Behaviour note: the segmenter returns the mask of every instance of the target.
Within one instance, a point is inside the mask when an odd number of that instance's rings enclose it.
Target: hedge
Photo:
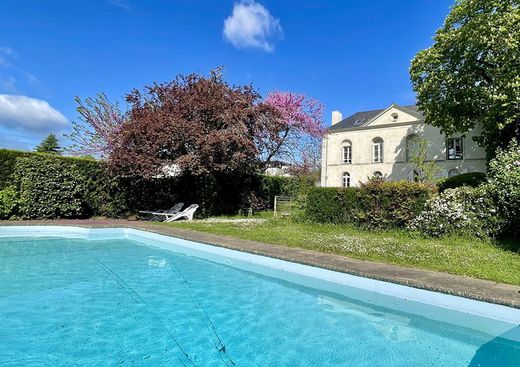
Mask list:
[[[288,178],[284,177],[209,175],[197,177],[187,176],[146,180],[126,177],[112,178],[105,170],[102,162],[95,160],[7,150],[3,149],[0,153],[0,197],[1,217],[15,216],[34,219],[53,218],[82,218],[94,216],[125,217],[142,209],[150,210],[169,208],[176,202],[197,203],[201,206],[199,216],[230,214],[246,208],[262,209],[271,208],[275,195],[286,195],[303,199],[303,219],[321,223],[349,223],[372,227],[386,228],[401,227],[419,212],[432,191],[431,187],[419,183],[373,181],[358,188],[336,189],[315,187],[311,179]]]
[[[38,153],[14,151],[2,149],[0,153],[0,219],[13,216],[24,218],[44,219],[51,218],[84,218],[93,216],[126,217],[142,209],[151,210],[168,208],[177,202],[200,204],[199,216],[226,214],[234,214],[241,209],[252,207],[259,209],[271,208],[275,195],[285,195],[296,196],[300,186],[309,185],[294,179],[282,177],[247,176],[233,177],[229,175],[192,177],[188,176],[168,178],[144,179],[125,177],[112,177],[105,170],[102,162],[91,159],[64,157]],[[17,195],[13,202],[13,190]]]
[[[466,173],[454,176],[447,179],[439,183],[438,188],[440,192],[442,192],[447,189],[460,187],[463,186],[476,187],[487,181],[486,174],[481,172],[469,172],[471,173]]]
[[[17,159],[23,157],[31,157],[38,153],[4,149],[0,149],[0,191],[12,184],[12,175]]]
[[[310,190],[304,203],[303,218],[309,221],[320,223],[352,224],[370,228],[403,228],[413,218],[421,212],[427,199],[435,192],[435,188],[426,184],[406,182],[386,182],[374,180],[359,187],[343,188],[322,188],[316,187]]]
[[[12,186],[17,192],[17,213],[20,217],[30,219],[79,218],[93,215],[96,210],[91,194],[96,190],[97,182],[91,179],[99,174],[100,168],[99,162],[92,160],[73,158],[56,157],[42,154],[40,155],[24,156],[17,158],[12,175]]]

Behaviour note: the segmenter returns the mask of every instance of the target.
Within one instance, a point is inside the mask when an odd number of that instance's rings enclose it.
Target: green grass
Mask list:
[[[471,238],[447,238],[437,239],[417,238],[405,231],[382,231],[364,230],[346,226],[325,225],[305,223],[296,223],[288,219],[269,219],[263,223],[210,223],[199,221],[164,224],[187,229],[273,244],[302,248],[342,255],[364,260],[370,260],[478,278],[516,285],[520,285],[520,252],[516,243],[510,242],[497,243]],[[260,218],[272,218],[272,215],[263,213]]]

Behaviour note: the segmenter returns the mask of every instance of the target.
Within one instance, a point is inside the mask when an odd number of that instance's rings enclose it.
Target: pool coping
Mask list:
[[[415,288],[428,290],[506,306],[520,309],[520,286],[511,285],[450,274],[400,266],[373,261],[359,260],[344,256],[303,249],[264,243],[184,229],[147,222],[122,220],[45,220],[41,221],[0,221],[0,226],[41,225],[73,226],[87,228],[131,228],[202,243],[220,247],[302,264],[339,272],[403,285]]]

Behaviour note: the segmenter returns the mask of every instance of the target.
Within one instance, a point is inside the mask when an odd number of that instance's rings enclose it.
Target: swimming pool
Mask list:
[[[69,227],[0,227],[0,366],[376,366],[520,366],[520,310],[392,284],[130,229],[89,229]]]

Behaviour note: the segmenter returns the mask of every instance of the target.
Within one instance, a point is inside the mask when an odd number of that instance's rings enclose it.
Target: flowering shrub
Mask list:
[[[408,228],[422,233],[429,236],[438,237],[449,234],[471,234],[480,237],[485,237],[494,236],[500,232],[503,227],[503,222],[497,214],[496,208],[490,194],[489,187],[485,185],[477,188],[467,187],[461,187],[453,189],[447,189],[439,195],[427,201],[423,211],[409,223]]]
[[[508,220],[506,231],[516,236],[520,236],[520,144],[514,139],[510,144],[507,150],[498,150],[496,157],[489,162],[488,176],[489,180],[489,189],[497,206],[500,216]]]

